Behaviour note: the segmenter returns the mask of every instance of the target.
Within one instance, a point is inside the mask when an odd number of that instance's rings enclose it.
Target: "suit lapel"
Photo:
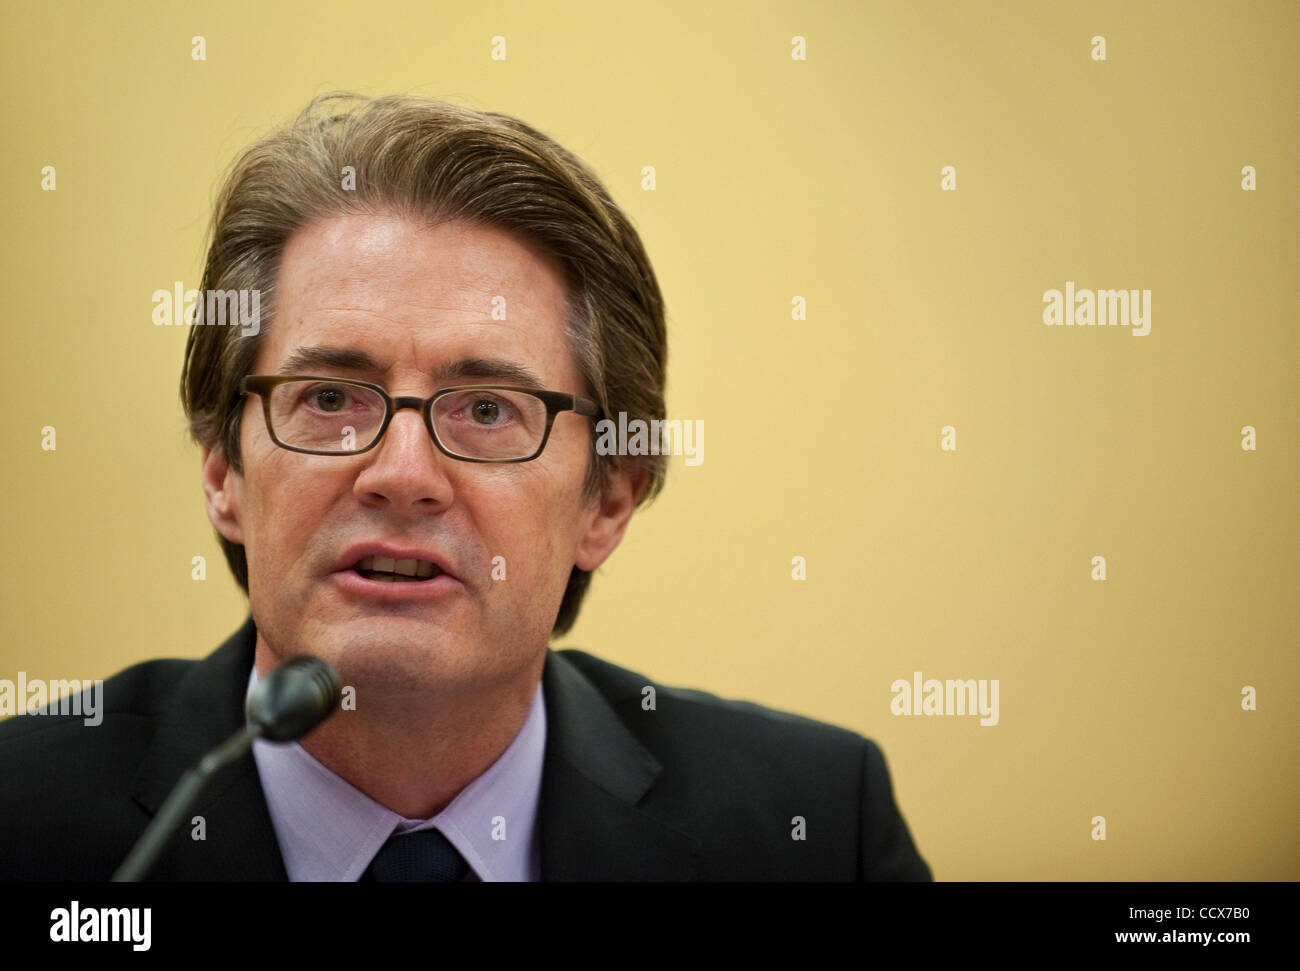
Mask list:
[[[636,806],[663,769],[658,760],[637,741],[596,688],[568,659],[549,650],[542,677],[547,719],[546,755],[539,809],[542,880],[550,881],[693,880],[698,872],[698,841],[663,823]]]
[[[288,880],[253,757],[250,752],[217,773],[206,786],[146,880]],[[132,796],[152,817],[183,773],[243,725],[247,680],[253,664],[256,634],[251,615],[242,627],[209,657],[193,665],[177,686],[170,703],[158,717],[156,734],[133,783]],[[202,815],[205,839],[195,840],[189,820]]]

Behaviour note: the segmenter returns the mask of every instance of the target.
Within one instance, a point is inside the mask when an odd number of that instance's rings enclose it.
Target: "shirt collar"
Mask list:
[[[435,828],[442,832],[466,860],[473,874],[483,881],[537,881],[540,877],[540,848],[537,817],[546,739],[546,710],[540,681],[523,727],[501,756],[439,813],[428,819],[409,819],[384,807],[320,763],[298,743],[274,743],[259,739],[253,742],[253,753],[288,876],[291,881],[357,881],[390,835]],[[258,680],[255,666],[250,674],[248,689],[250,694]]]

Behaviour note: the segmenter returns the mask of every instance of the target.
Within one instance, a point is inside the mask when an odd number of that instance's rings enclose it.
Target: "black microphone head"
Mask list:
[[[249,722],[261,728],[261,737],[271,741],[284,742],[301,738],[332,714],[339,704],[342,688],[339,676],[329,664],[315,657],[300,655],[287,660],[263,679],[259,680],[247,702],[246,711]]]

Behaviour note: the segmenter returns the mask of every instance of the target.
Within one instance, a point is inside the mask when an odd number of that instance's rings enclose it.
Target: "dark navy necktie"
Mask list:
[[[447,838],[437,828],[422,831],[391,836],[383,845],[363,876],[363,880],[382,882],[454,882],[463,880],[469,869],[468,864]]]

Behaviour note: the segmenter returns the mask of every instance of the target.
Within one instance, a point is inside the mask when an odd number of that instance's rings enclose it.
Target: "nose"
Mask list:
[[[376,504],[390,503],[395,509],[402,510],[415,507],[444,507],[450,505],[454,497],[454,490],[448,473],[451,460],[438,450],[424,421],[419,407],[400,400],[398,406],[380,442],[366,455],[371,456],[357,476],[354,491],[364,501]]]

